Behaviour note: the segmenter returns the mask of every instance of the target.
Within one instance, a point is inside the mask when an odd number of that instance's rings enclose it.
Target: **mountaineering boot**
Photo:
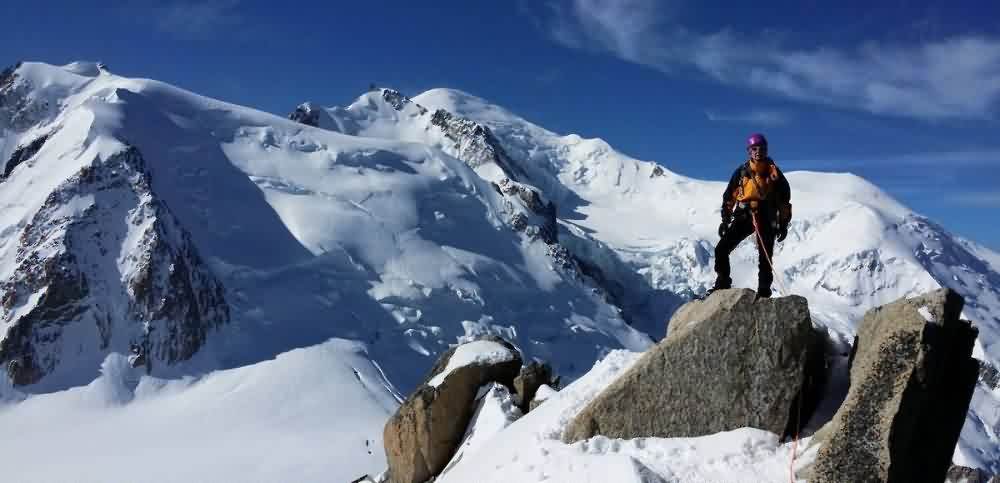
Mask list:
[[[719,290],[724,290],[732,287],[729,285],[721,285],[716,283],[713,287],[706,291],[703,295],[694,297],[697,300],[703,300],[707,299],[710,295]]]
[[[755,299],[770,298],[772,295],[772,290],[768,287],[758,287]]]

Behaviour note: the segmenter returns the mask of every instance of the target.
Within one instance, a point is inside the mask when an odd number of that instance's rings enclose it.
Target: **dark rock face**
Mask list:
[[[0,73],[0,127],[6,127],[18,131],[24,131],[52,117],[56,114],[57,107],[50,104],[47,100],[37,99],[32,95],[33,87],[27,80],[20,77],[17,71],[21,66],[21,62]]]
[[[0,90],[7,89],[13,84],[15,77],[16,70],[19,69],[22,64],[21,62],[17,62],[16,64],[8,67],[3,70],[0,74]]]
[[[983,361],[979,361],[980,366],[979,377],[979,381],[991,389],[1000,388],[1000,371],[995,366]]]
[[[509,222],[512,228],[520,232],[527,232],[532,228],[530,235],[534,238],[539,238],[545,243],[550,245],[558,242],[558,231],[556,205],[550,201],[545,201],[536,189],[513,181],[508,178],[504,178],[496,185],[496,190],[507,197],[516,199],[533,214],[532,218],[536,219],[534,223],[524,214],[516,211],[513,206],[513,202],[506,200],[508,211],[514,212]]]
[[[99,351],[110,350],[113,333],[131,334],[134,344],[143,349],[143,360],[151,365],[153,359],[168,364],[188,359],[204,344],[209,331],[230,319],[223,288],[199,256],[188,234],[152,191],[143,158],[135,148],[130,148],[81,170],[53,191],[20,235],[13,276],[0,282],[0,319],[9,327],[0,341],[0,360],[15,385],[34,384],[62,362],[62,334],[67,327],[94,327],[81,332],[94,334],[94,339],[83,342]],[[92,200],[76,213],[65,207],[82,199]],[[120,280],[109,280],[106,273],[120,273]]]
[[[554,387],[558,385],[558,377],[553,378],[553,374],[551,366],[546,363],[540,363],[534,361],[521,369],[520,374],[513,380],[513,386],[516,393],[515,397],[515,401],[523,413],[527,413],[531,409],[530,404],[534,399],[538,388],[545,384]]]
[[[447,138],[453,142],[453,146],[444,146],[450,153],[473,168],[492,163],[497,165],[503,172],[506,177],[515,180],[523,180],[527,178],[524,172],[513,162],[501,145],[499,141],[488,127],[469,119],[458,117],[443,109],[438,109],[432,115],[431,124],[441,129]]]
[[[750,426],[781,434],[808,420],[808,414],[797,414],[799,396],[818,389],[806,387],[808,362],[816,356],[809,353],[823,346],[815,341],[819,334],[813,329],[805,299],[796,296],[755,301],[755,293],[749,290],[735,289],[716,292],[705,301],[693,301],[680,308],[671,320],[667,336],[577,415],[563,435],[564,442],[574,442],[598,435],[616,438],[698,436]]]
[[[965,417],[980,367],[970,355],[977,332],[968,322],[958,320],[964,301],[955,291],[943,289],[917,298],[903,299],[869,311],[859,326],[850,372],[851,386],[845,401],[829,423],[817,433],[814,442],[820,444],[810,481],[823,482],[845,481],[874,482],[944,481]]]
[[[397,90],[385,88],[381,90],[383,100],[393,108],[398,111],[402,111],[407,105],[412,104],[417,106],[419,115],[423,115],[428,111],[423,107],[415,103],[409,98],[398,91]]]
[[[956,465],[952,465],[948,470],[946,474],[945,483],[1000,483],[1000,475],[991,475],[977,468],[972,468]]]
[[[12,154],[10,158],[4,165],[1,179],[7,179],[14,169],[23,162],[33,157],[42,147],[49,137],[48,133],[38,137],[27,144],[18,147]]]
[[[289,119],[300,123],[315,127],[319,127],[320,109],[314,106],[310,103],[303,103],[297,107],[293,112],[288,115]]]
[[[507,361],[471,364],[454,369],[436,386],[431,384],[435,377],[446,369],[451,358],[460,348],[475,341],[454,347],[441,356],[422,385],[405,401],[387,423],[384,430],[384,443],[389,469],[389,480],[393,483],[423,483],[438,474],[446,466],[462,439],[475,410],[475,398],[480,388],[487,383],[496,382],[511,388],[521,366],[522,360],[517,350],[509,343],[495,336],[491,336],[480,340],[493,342],[505,348],[512,355]]]

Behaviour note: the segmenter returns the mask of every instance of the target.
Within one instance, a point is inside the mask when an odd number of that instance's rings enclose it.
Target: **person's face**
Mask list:
[[[762,145],[753,145],[748,148],[751,160],[757,162],[762,160],[766,156],[767,152],[766,146]]]

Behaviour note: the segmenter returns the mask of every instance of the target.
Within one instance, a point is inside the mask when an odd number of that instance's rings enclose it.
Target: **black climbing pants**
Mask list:
[[[771,268],[767,260],[773,253],[775,233],[770,220],[764,220],[758,214],[758,224],[764,244],[763,247],[754,232],[753,221],[750,213],[742,213],[735,216],[733,221],[718,243],[715,249],[715,269],[717,276],[715,287],[720,288],[730,288],[732,283],[729,257],[731,253],[748,235],[753,237],[758,250],[758,292],[765,292],[769,294],[773,278]]]

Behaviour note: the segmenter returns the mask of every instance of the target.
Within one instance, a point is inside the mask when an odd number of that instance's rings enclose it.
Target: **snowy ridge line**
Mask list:
[[[242,365],[337,336],[367,340],[389,379],[405,390],[419,380],[422,365],[392,360],[402,350],[422,360],[442,351],[469,331],[519,334],[520,344],[551,360],[566,374],[579,374],[578,359],[592,359],[606,349],[623,346],[643,348],[650,340],[628,326],[555,241],[553,212],[538,190],[520,183],[491,183],[472,172],[467,163],[424,143],[352,136],[314,129],[253,110],[208,99],[153,81],[128,79],[82,64],[62,68],[28,63],[15,70],[19,90],[2,92],[7,106],[62,106],[39,122],[62,126],[32,159],[32,169],[17,168],[0,193],[13,208],[19,189],[68,151],[83,163],[119,151],[126,141],[146,157],[151,193],[170,207],[221,284],[233,327],[218,342],[200,343],[199,358],[181,369],[167,356],[164,363],[150,364],[154,375]],[[63,378],[38,391],[84,383],[111,347],[100,344],[79,352],[88,358],[71,365],[80,369],[79,379]],[[388,94],[370,100],[378,115],[397,116],[399,108],[422,110]],[[134,343],[145,356],[146,323],[137,332],[121,332],[123,344]],[[73,174],[70,163],[59,163],[60,171],[49,171],[52,187]],[[127,244],[108,248],[108,253],[125,253],[148,244],[132,236]],[[14,226],[31,212],[4,210]],[[548,300],[537,300],[538,290],[554,292]],[[551,343],[574,349],[553,351]],[[537,321],[554,320],[553,327]]]
[[[712,252],[718,220],[718,200],[725,184],[684,178],[654,163],[631,159],[598,139],[584,139],[574,135],[560,136],[473,95],[450,89],[433,89],[412,98],[415,103],[432,111],[441,109],[487,127],[505,151],[528,175],[527,179],[558,206],[560,241],[583,266],[596,268],[603,275],[605,287],[624,287],[606,291],[619,295],[613,299],[633,325],[656,337],[663,333],[663,321],[688,297],[704,291],[714,280]],[[857,323],[868,309],[908,296],[916,296],[948,285],[966,298],[965,315],[980,331],[974,356],[994,366],[1000,362],[1000,279],[996,253],[955,236],[906,207],[869,182],[851,174],[798,171],[780,162],[791,184],[795,213],[787,241],[776,248],[775,262],[791,292],[808,297],[814,320],[828,327],[842,346],[851,343]],[[964,449],[977,465],[987,467],[1000,458],[1000,444],[994,434],[1000,434],[1000,421],[977,408],[1000,407],[1000,397],[987,390],[979,393],[990,402],[973,407],[961,447],[990,447],[981,456]],[[365,130],[379,135],[426,139],[418,117],[377,118]],[[756,286],[756,251],[746,242],[731,257],[736,286]],[[735,148],[733,165],[722,166],[719,171],[727,175],[740,160]],[[476,169],[487,179],[491,173]],[[842,232],[857,235],[845,239]]]
[[[77,261],[67,265],[87,279],[89,312],[57,333],[34,329],[28,339],[54,341],[45,353],[58,366],[38,384],[16,387],[26,397],[11,414],[28,415],[22,433],[51,434],[59,417],[47,422],[44,411],[81,417],[80,389],[99,375],[107,355],[127,353],[130,345],[150,338],[155,359],[148,375],[170,393],[185,376],[207,377],[244,369],[249,388],[261,364],[334,339],[361,341],[374,370],[360,379],[351,371],[367,365],[327,365],[340,397],[371,401],[372,394],[406,394],[418,383],[438,353],[473,335],[498,334],[511,337],[526,357],[548,360],[566,381],[581,377],[594,361],[621,347],[641,351],[664,332],[664,322],[676,307],[711,284],[721,183],[692,179],[669,171],[669,165],[631,159],[601,140],[552,133],[482,99],[452,89],[434,89],[410,98],[384,90],[367,92],[347,108],[303,107],[304,116],[315,112],[318,128],[249,108],[214,100],[159,82],[118,76],[92,62],[62,66],[23,62],[0,78],[0,160],[18,159],[0,185],[0,281],[17,272],[22,235],[51,194],[83,169],[133,146],[143,156],[149,195],[128,187],[88,192],[50,206],[46,236],[34,236],[38,257],[69,253]],[[995,368],[1000,360],[1000,255],[950,233],[905,207],[868,182],[850,174],[801,172],[782,164],[792,184],[795,215],[787,241],[776,250],[775,262],[791,292],[808,297],[814,318],[847,344],[861,315],[871,307],[948,285],[966,297],[965,315],[980,329],[975,356]],[[1000,395],[985,382],[978,386],[954,461],[999,472]],[[181,278],[199,301],[151,323],[157,329],[146,335],[144,320],[129,313],[129,292],[122,274],[136,271],[147,253],[154,295]],[[349,474],[334,467],[314,448],[302,448],[290,461],[306,461],[300,480],[347,479],[380,469],[363,452]],[[358,432],[337,434],[337,447],[362,448],[380,430],[385,411],[358,420]],[[736,286],[755,286],[756,253],[749,242],[732,254]],[[277,436],[255,422],[257,415],[235,411],[227,422]],[[206,461],[185,452],[180,436],[163,445],[204,471]],[[101,233],[105,244],[76,243],[68,250],[60,242]],[[187,354],[204,327],[219,336],[204,338],[187,361],[169,354]],[[42,290],[10,307],[29,311],[41,301]],[[29,439],[20,453],[45,453],[46,441]],[[188,309],[203,313],[201,326],[184,326]],[[430,122],[440,109],[450,114],[447,130]],[[165,313],[150,296],[144,314]],[[198,474],[164,474],[163,479],[190,479]],[[0,341],[9,338],[9,319],[3,319]],[[80,444],[78,462],[94,456]],[[29,148],[43,135],[49,136],[32,155]],[[227,322],[213,328],[227,306]],[[780,451],[764,441],[760,451]],[[622,472],[637,468],[626,458]]]

